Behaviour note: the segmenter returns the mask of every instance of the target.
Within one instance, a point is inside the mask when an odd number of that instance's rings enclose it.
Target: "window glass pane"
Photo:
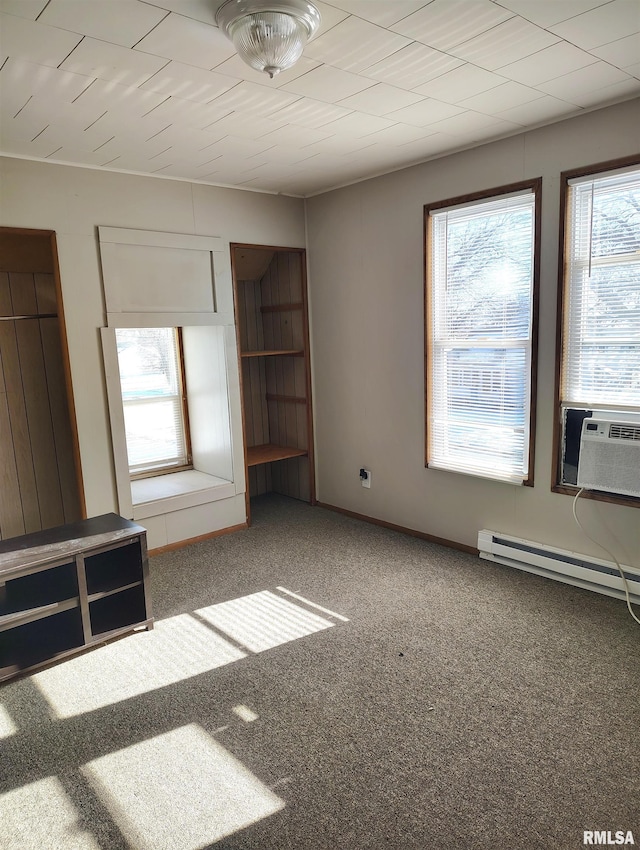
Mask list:
[[[571,186],[568,194],[567,229],[570,237],[567,252],[563,362],[562,401],[579,406],[610,404],[640,408],[640,171],[613,177],[587,178]]]
[[[131,474],[175,466],[184,466],[188,463],[184,422],[180,362],[177,330],[173,328],[116,329],[116,335],[129,465]]]
[[[530,190],[429,214],[429,237],[428,302],[430,318],[428,329],[428,406],[429,466],[521,483],[528,475],[534,268],[535,196]]]

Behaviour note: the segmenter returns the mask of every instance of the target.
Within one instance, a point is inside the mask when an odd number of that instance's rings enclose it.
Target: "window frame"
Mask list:
[[[597,178],[605,173],[637,166],[640,171],[640,154],[597,163],[561,172],[560,178],[559,236],[556,333],[556,364],[553,433],[551,489],[555,493],[575,497],[580,490],[578,486],[560,481],[563,470],[563,439],[564,427],[563,418],[562,379],[565,348],[565,312],[568,302],[566,282],[567,255],[569,248],[569,187],[570,180],[590,176]],[[584,490],[580,499],[588,499],[633,507],[640,507],[640,498],[618,495],[601,491]],[[615,403],[610,410],[615,411]]]
[[[180,402],[181,422],[184,438],[185,454],[187,459],[186,463],[173,463],[138,471],[132,471],[130,465],[128,468],[130,480],[135,481],[193,469],[191,438],[189,424],[188,401],[186,384],[185,365],[182,332],[182,327],[167,325],[174,331],[176,339],[176,352],[177,356],[176,371],[178,382],[178,391],[177,396]],[[127,401],[122,397],[123,414],[126,410]],[[140,328],[144,330],[148,328]]]
[[[506,196],[521,192],[530,191],[534,197],[533,267],[531,307],[531,342],[530,355],[528,464],[526,477],[520,482],[510,482],[505,479],[484,476],[479,473],[453,470],[437,469],[480,478],[486,481],[534,487],[537,391],[539,301],[540,293],[541,205],[542,177],[529,180],[517,182],[425,204],[423,210],[423,227],[424,249],[423,265],[424,273],[424,376],[425,386],[424,409],[425,435],[425,467],[430,468],[430,436],[429,420],[431,392],[430,336],[432,295],[430,272],[433,241],[430,228],[431,213],[451,207],[459,207],[484,201],[499,200],[501,196]]]

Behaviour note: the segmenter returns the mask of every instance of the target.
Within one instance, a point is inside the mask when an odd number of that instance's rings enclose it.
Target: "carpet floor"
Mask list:
[[[557,583],[280,496],[256,499],[251,529],[153,557],[149,563],[155,629],[132,635],[0,688],[0,849],[9,850],[411,850],[574,850],[584,845],[584,830],[631,832],[640,845],[640,628],[631,620],[623,602]]]

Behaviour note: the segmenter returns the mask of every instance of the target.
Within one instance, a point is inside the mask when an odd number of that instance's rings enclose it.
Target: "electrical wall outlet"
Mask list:
[[[372,475],[371,471],[363,468],[361,468],[360,472],[360,476],[362,487],[367,488],[371,488],[371,481]]]

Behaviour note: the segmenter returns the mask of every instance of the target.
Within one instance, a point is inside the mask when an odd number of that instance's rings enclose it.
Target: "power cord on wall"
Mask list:
[[[614,555],[605,547],[588,534],[578,518],[576,510],[578,499],[585,488],[581,488],[576,495],[573,501],[573,517],[578,526],[586,537],[608,555],[610,559],[614,562],[619,572],[622,579],[626,600],[627,606],[632,618],[640,625],[640,620],[633,611],[631,604],[629,586],[623,570],[620,564]]]

